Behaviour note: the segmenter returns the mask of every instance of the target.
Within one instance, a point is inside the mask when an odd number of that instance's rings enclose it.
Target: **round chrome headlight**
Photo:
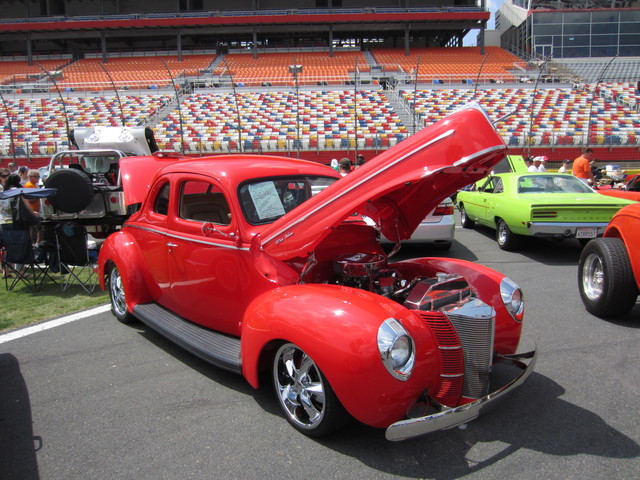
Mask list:
[[[503,302],[506,308],[514,319],[519,322],[523,320],[524,306],[523,294],[519,286],[509,278],[506,277],[502,279],[500,286],[500,291]]]
[[[377,338],[378,347],[382,361],[389,373],[394,377],[400,380],[406,380],[410,377],[415,361],[415,351],[413,339],[399,322],[393,318],[389,318],[383,322],[379,328]]]

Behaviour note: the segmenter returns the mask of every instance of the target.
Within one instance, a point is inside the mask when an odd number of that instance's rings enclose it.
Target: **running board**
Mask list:
[[[240,339],[204,328],[186,320],[155,303],[135,305],[133,312],[134,316],[151,328],[201,359],[218,367],[237,373],[241,373],[242,369],[240,357]]]

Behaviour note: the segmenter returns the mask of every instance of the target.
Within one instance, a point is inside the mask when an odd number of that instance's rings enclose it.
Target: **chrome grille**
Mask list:
[[[489,387],[490,372],[492,363],[495,325],[495,310],[491,307],[477,299],[469,299],[465,304],[460,304],[444,312],[452,323],[458,335],[464,351],[464,369],[465,373],[462,395],[469,398],[480,398],[488,393]]]

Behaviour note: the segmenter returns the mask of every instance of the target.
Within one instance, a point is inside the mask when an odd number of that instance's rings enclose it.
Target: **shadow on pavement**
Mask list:
[[[38,466],[35,452],[42,447],[42,438],[33,435],[33,431],[30,399],[26,384],[21,372],[18,360],[12,354],[0,354],[0,478],[7,479],[35,480],[39,478]]]

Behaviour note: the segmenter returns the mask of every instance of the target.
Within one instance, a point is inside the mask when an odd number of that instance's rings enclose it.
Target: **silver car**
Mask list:
[[[437,246],[442,249],[449,249],[453,242],[455,230],[454,203],[448,196],[434,209],[426,216],[414,232],[410,239],[402,242],[404,244],[416,245],[421,244],[432,244]],[[384,244],[393,243],[381,234],[380,242]],[[370,219],[365,217],[365,221],[370,224],[375,223]]]

